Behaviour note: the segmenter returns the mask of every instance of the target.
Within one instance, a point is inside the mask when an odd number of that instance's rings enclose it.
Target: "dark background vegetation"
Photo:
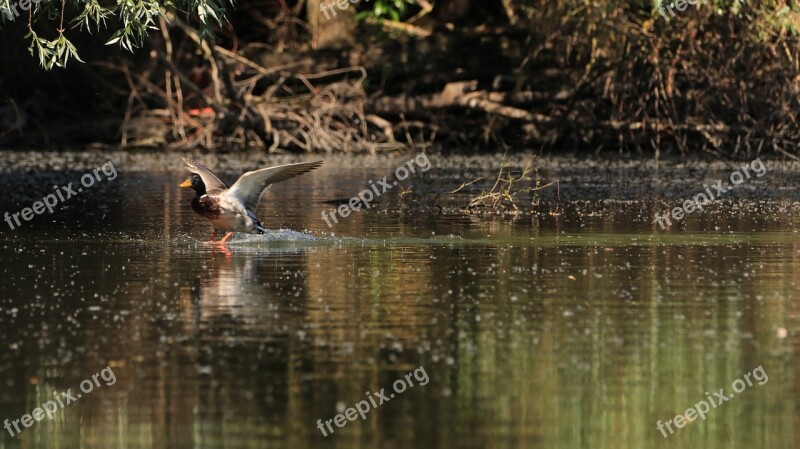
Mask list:
[[[196,15],[178,8],[156,21],[139,48],[132,52],[105,43],[121,25],[110,17],[107,28],[88,32],[70,28],[64,32],[86,63],[71,60],[65,68],[42,69],[28,50],[27,20],[3,23],[0,56],[0,147],[48,149],[102,147],[236,151],[247,148],[316,152],[376,152],[426,148],[454,152],[545,149],[551,151],[625,152],[652,155],[703,153],[719,156],[747,157],[771,151],[795,158],[798,133],[798,9],[787,1],[720,1],[689,7],[668,22],[658,13],[656,2],[532,0],[374,0],[356,5],[328,20],[320,13],[320,0],[257,0],[226,7],[227,22],[214,28],[215,40],[208,38]],[[58,35],[52,14],[32,23],[34,31],[50,40]],[[65,16],[76,16],[80,8],[67,6]]]

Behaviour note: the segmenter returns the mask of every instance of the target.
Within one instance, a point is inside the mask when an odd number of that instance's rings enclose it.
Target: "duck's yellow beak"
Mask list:
[[[190,188],[192,187],[192,183],[190,179],[186,179],[186,180],[178,186],[181,188]]]

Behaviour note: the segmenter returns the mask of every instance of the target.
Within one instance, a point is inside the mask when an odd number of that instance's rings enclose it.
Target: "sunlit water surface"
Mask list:
[[[81,381],[109,366],[117,380],[105,383],[14,437],[2,429],[0,447],[59,448],[615,448],[800,448],[798,359],[800,240],[796,230],[798,192],[777,181],[783,174],[757,181],[767,186],[713,206],[665,232],[651,223],[654,213],[677,201],[654,181],[671,175],[649,176],[635,171],[595,177],[576,168],[553,168],[543,176],[562,178],[561,202],[544,206],[533,218],[489,219],[423,209],[359,212],[329,229],[320,213],[335,206],[324,201],[353,197],[369,181],[391,173],[393,164],[351,170],[342,162],[276,187],[264,197],[258,213],[271,232],[263,236],[236,236],[227,253],[203,245],[212,228],[189,209],[190,193],[176,189],[185,173],[119,169],[119,177],[12,231],[3,223],[0,233],[0,419],[16,420],[67,389],[78,392]],[[760,366],[769,380],[757,383],[665,439],[656,424],[672,418]],[[4,176],[11,187],[1,210],[13,212],[79,175],[54,171],[41,181],[42,172],[9,169]],[[421,366],[428,381],[412,387],[325,437],[317,426],[384,388]],[[429,189],[454,190],[459,170],[439,170],[434,167],[427,175]],[[674,191],[701,191],[703,182],[696,177]]]

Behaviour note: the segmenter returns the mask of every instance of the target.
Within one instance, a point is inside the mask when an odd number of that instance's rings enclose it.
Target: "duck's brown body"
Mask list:
[[[192,201],[191,204],[193,211],[202,216],[212,221],[218,220],[221,214],[221,210],[219,200],[211,196],[205,195],[201,196],[195,196]]]

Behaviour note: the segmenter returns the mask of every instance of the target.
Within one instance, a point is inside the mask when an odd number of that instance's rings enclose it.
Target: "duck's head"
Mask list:
[[[184,188],[191,188],[195,190],[197,196],[201,196],[206,194],[206,187],[202,179],[197,173],[192,173],[184,182],[179,185],[179,187]]]

